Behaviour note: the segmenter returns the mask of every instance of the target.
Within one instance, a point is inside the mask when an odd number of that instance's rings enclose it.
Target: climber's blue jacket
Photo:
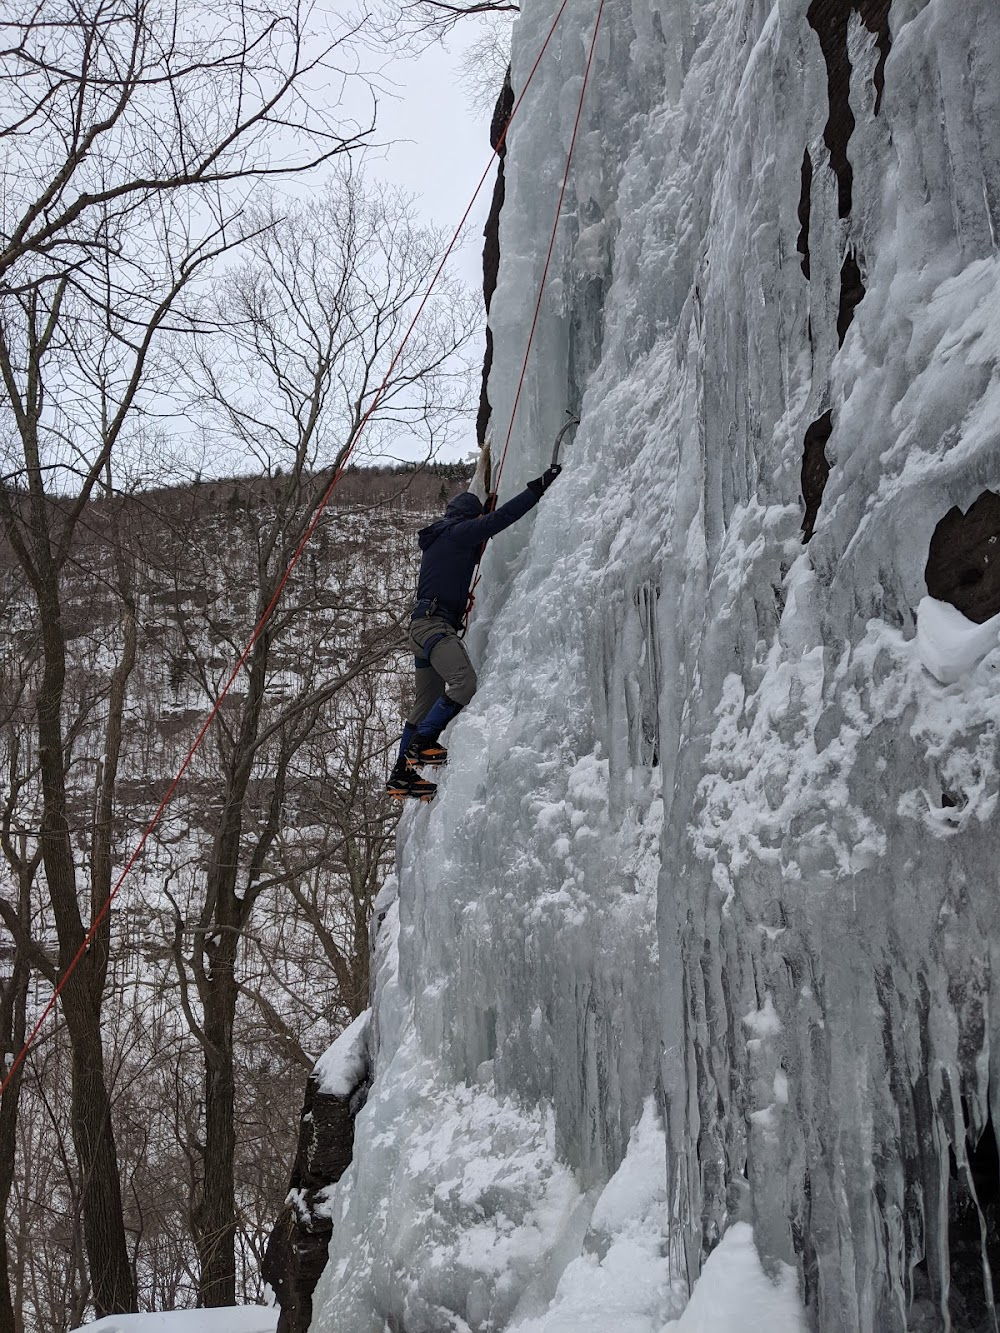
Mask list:
[[[461,493],[448,504],[444,517],[419,531],[418,540],[423,553],[419,574],[416,604],[412,616],[439,615],[458,629],[465,613],[470,587],[482,545],[526,514],[538,501],[534,493],[528,488],[491,513],[484,513],[482,503],[470,492]]]

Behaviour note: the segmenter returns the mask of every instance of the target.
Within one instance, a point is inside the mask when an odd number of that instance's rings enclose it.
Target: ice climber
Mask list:
[[[438,788],[418,774],[419,766],[440,766],[447,762],[447,752],[438,739],[445,726],[471,701],[477,687],[477,677],[460,635],[473,576],[483,544],[518,520],[534,507],[562,470],[557,464],[549,467],[542,476],[528,482],[524,490],[499,508],[490,509],[485,480],[489,466],[487,445],[470,489],[449,501],[443,518],[419,531],[418,538],[422,555],[416,597],[407,641],[415,656],[415,703],[403,729],[397,760],[385,787],[394,798],[431,799]]]

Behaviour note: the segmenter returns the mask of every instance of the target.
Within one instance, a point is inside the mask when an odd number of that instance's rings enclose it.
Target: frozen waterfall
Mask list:
[[[407,813],[399,844],[398,883],[383,890],[377,946],[377,1077],[356,1127],[355,1163],[330,1194],[334,1238],[315,1304],[316,1333],[662,1333],[662,1329],[842,1333],[996,1329],[990,1271],[1000,1272],[1000,1184],[993,1126],[1000,1121],[1000,1017],[990,983],[1000,944],[997,726],[1000,719],[1000,622],[991,626],[996,530],[962,523],[982,493],[1000,489],[1000,6],[987,0],[608,0],[560,237],[502,491],[539,472],[568,406],[583,416],[562,477],[533,514],[491,545],[469,645],[481,669],[481,692],[448,733],[452,759],[434,805]],[[506,428],[598,1],[573,0],[509,138],[490,397]],[[519,89],[557,8],[556,0],[527,0],[516,28],[513,75]],[[925,576],[933,536],[951,510],[944,564]]]

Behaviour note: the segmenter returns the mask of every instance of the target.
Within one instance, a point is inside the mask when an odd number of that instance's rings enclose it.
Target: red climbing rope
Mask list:
[[[547,254],[539,286],[538,295],[530,328],[517,388],[496,476],[491,487],[494,495],[498,492],[500,480],[512,435],[526,376],[527,369],[557,236],[586,94],[593,63],[600,26],[606,0],[600,0],[590,45],[576,114]],[[475,590],[481,578],[480,570],[485,546],[480,551],[463,621],[463,634],[475,603]]]
[[[345,470],[362,432],[381,402],[393,373],[457,243],[496,158],[504,145],[509,129],[520,108],[569,1],[562,0],[526,81],[471,198],[374,397],[347,446],[339,464],[283,574],[274,594],[173,779],[75,955],[69,963],[26,1041],[0,1085],[0,1097],[7,1090],[76,968],[86,953],[127,877],[163,814],[278,603],[289,579],[329,504],[330,499]]]

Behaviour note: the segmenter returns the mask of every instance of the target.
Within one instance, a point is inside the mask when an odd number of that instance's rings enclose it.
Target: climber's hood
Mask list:
[[[418,538],[420,549],[426,551],[441,534],[457,522],[480,517],[483,512],[483,504],[473,493],[466,491],[453,498],[447,506],[444,517],[419,531]]]

